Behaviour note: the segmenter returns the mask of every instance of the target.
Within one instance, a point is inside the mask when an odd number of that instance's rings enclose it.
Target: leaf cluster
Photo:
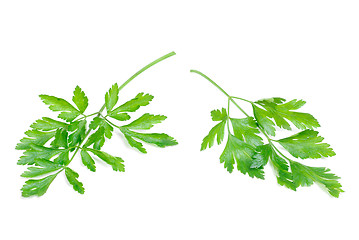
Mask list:
[[[296,99],[288,101],[282,98],[274,98],[264,99],[254,102],[244,100],[252,104],[253,118],[240,109],[246,114],[246,118],[233,118],[229,116],[228,110],[231,102],[234,102],[234,97],[228,97],[228,109],[214,110],[210,113],[213,121],[218,122],[210,131],[208,135],[202,140],[201,150],[212,147],[216,141],[218,145],[223,142],[226,131],[228,136],[224,150],[220,157],[220,162],[223,163],[228,172],[233,172],[234,168],[244,174],[264,180],[264,167],[269,163],[273,168],[279,184],[295,191],[300,186],[309,186],[315,183],[326,189],[333,196],[337,198],[342,191],[341,185],[338,181],[339,177],[329,172],[329,168],[307,166],[292,159],[283,154],[276,145],[280,146],[288,152],[293,158],[308,159],[316,159],[326,157],[333,157],[335,153],[328,143],[323,143],[324,138],[318,135],[314,128],[320,127],[318,121],[310,114],[296,111],[304,105],[305,101]],[[290,131],[293,127],[300,130],[298,133],[282,139],[274,139],[277,129],[280,128]]]
[[[58,119],[44,117],[34,122],[17,145],[15,149],[25,151],[18,161],[18,165],[28,165],[27,169],[21,176],[28,179],[22,188],[22,196],[27,197],[35,195],[42,196],[59,173],[64,172],[67,180],[78,193],[83,194],[85,190],[83,184],[79,180],[79,174],[68,166],[79,151],[83,165],[93,172],[96,172],[96,161],[102,161],[111,166],[114,171],[125,172],[124,160],[120,157],[114,156],[101,150],[105,142],[113,136],[114,128],[118,128],[130,146],[143,153],[147,152],[142,143],[146,143],[162,147],[172,146],[177,144],[175,139],[164,133],[151,133],[137,132],[137,130],[149,130],[156,124],[166,119],[164,115],[154,115],[146,113],[131,122],[126,122],[131,119],[130,113],[137,111],[140,107],[147,106],[152,101],[153,96],[149,94],[139,93],[133,99],[118,105],[119,95],[119,86],[115,83],[105,95],[105,105],[99,111],[92,114],[85,114],[89,103],[88,98],[78,85],[73,92],[72,103],[62,98],[46,95],[40,95],[41,100],[54,112],[59,112]],[[106,114],[102,113],[106,109]],[[124,123],[120,127],[119,123]]]

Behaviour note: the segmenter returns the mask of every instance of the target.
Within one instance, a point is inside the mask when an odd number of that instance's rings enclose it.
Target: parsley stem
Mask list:
[[[274,142],[276,142],[276,140],[270,138],[267,133],[263,130],[262,126],[257,122],[258,124],[258,128],[265,137],[266,137],[269,144],[273,149],[283,157],[289,161],[289,162],[293,160],[290,159],[281,152],[273,143]]]
[[[156,64],[172,56],[176,55],[177,54],[173,51],[159,58],[148,64],[144,67],[138,71],[134,74],[119,87],[118,91],[122,90],[124,87],[139,75],[143,72],[145,71]],[[105,103],[100,110],[99,113],[103,113],[102,112],[105,108]]]
[[[230,96],[227,92],[211,79],[207,76],[201,72],[197,70],[190,70],[190,72],[196,73],[203,77],[213,84],[216,87],[224,94],[228,97],[228,98],[242,113],[248,117],[251,117],[234,101],[233,97]]]
[[[281,152],[272,142],[273,141],[269,141],[269,143],[275,150],[276,151],[283,157],[289,161],[290,162],[294,161],[290,159]]]
[[[238,97],[231,96],[231,98],[237,99],[248,102],[249,103],[253,104],[253,102],[249,100]]]
[[[104,118],[105,121],[111,125],[121,130],[121,128],[122,127],[118,126],[110,121],[106,118]]]
[[[98,114],[98,112],[95,112],[95,113],[88,115],[85,116],[88,117]]]
[[[227,118],[227,126],[228,132],[230,135],[230,120],[229,115],[230,115],[229,111],[230,113],[230,98],[228,98],[227,114],[228,115]]]
[[[126,85],[143,72],[154,65],[172,56],[176,55],[176,53],[172,51],[172,52],[169,53],[155,60],[144,67],[138,71],[133,75],[125,82],[119,87],[119,91],[125,87]]]
[[[69,165],[76,155],[81,147],[80,146],[84,141],[86,138],[88,134],[86,132],[86,136],[85,136],[83,141],[78,145],[75,151],[71,157],[67,165],[65,166]]]

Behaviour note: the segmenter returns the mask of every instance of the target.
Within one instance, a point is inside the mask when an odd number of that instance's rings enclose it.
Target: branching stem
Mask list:
[[[227,92],[211,79],[207,76],[201,72],[196,70],[190,70],[190,72],[196,73],[200,75],[206,79],[216,87],[224,94],[225,94],[232,103],[244,114],[248,117],[250,116],[234,101],[233,97],[230,96]]]
[[[104,120],[111,125],[121,130],[121,127],[116,125],[116,124],[113,123],[105,117],[104,116]]]
[[[230,98],[228,98],[227,115],[228,113],[227,120],[227,125],[228,133],[230,133],[230,117],[229,119],[230,111]]]

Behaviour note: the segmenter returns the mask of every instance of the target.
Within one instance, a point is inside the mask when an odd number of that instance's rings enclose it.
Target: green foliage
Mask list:
[[[149,144],[155,145],[162,148],[170,146],[173,146],[178,144],[176,140],[172,137],[166,134],[162,133],[141,133],[132,131],[126,128],[121,128],[121,131],[124,135],[130,146],[137,148],[140,152],[144,153],[148,152],[146,150],[141,143],[133,139],[137,139],[140,140]]]
[[[35,160],[39,158],[46,159],[50,159],[55,156],[65,151],[68,151],[68,149],[63,149],[51,148],[33,144],[30,144],[31,148],[26,150],[23,155],[18,161],[18,165],[31,165],[35,164]]]
[[[213,121],[226,121],[228,116],[227,113],[226,109],[224,108],[221,109],[223,110],[217,110],[219,109],[211,111],[211,116]]]
[[[118,100],[119,89],[117,83],[115,83],[109,90],[106,94],[105,97],[105,103],[107,111],[111,111],[114,106],[115,106]]]
[[[276,174],[277,180],[277,181],[280,185],[285,186],[295,191],[296,187],[293,182],[293,177],[291,173],[289,171],[289,167],[285,159],[284,159],[280,156],[278,154],[271,144],[266,144],[265,145],[261,145],[256,147],[256,152],[253,156],[253,162],[251,166],[253,168],[261,168],[265,166],[268,162],[270,162]]]
[[[151,102],[154,97],[153,96],[149,94],[139,93],[132,99],[126,102],[118,107],[112,111],[112,114],[116,114],[122,112],[134,112],[138,110],[141,106],[146,106]]]
[[[219,121],[210,131],[208,135],[202,140],[201,150],[212,147],[216,137],[220,145],[227,131],[228,138],[224,150],[220,157],[220,162],[223,163],[228,172],[233,172],[235,165],[239,171],[252,177],[264,179],[264,168],[269,162],[272,167],[276,175],[278,184],[295,191],[300,186],[309,186],[316,183],[325,189],[330,194],[337,198],[342,191],[341,185],[338,181],[339,177],[330,172],[328,168],[306,166],[289,158],[278,149],[276,144],[280,144],[286,150],[295,158],[307,159],[310,158],[314,159],[334,156],[335,154],[329,144],[323,143],[324,137],[318,136],[318,132],[312,129],[320,126],[317,120],[310,114],[296,111],[304,105],[305,101],[296,99],[288,101],[282,98],[272,98],[259,100],[254,102],[244,99],[236,97],[232,97],[204,74],[195,70],[190,71],[200,75],[208,80],[228,97],[228,109],[214,110],[211,113],[212,120],[216,122]],[[270,137],[276,135],[276,129],[281,128],[288,130],[292,130],[291,124],[302,131],[289,137],[277,140]],[[230,117],[229,109],[231,102],[247,117],[238,119]],[[253,111],[253,117],[248,114],[240,107],[235,99],[241,100],[251,104]]]
[[[25,137],[19,141],[21,142],[17,144],[16,149],[19,150],[24,150],[31,149],[31,145],[33,144],[42,146],[52,138],[55,136],[56,132],[57,131],[48,132],[44,132],[33,129],[33,130],[26,131],[25,134],[29,137]]]
[[[47,117],[43,117],[43,118],[38,120],[29,126],[33,129],[45,131],[49,131],[58,129],[59,128],[68,126],[68,124],[63,122],[52,119]]]
[[[82,150],[81,153],[82,163],[91,171],[95,172],[96,170],[96,168],[95,163],[93,159],[88,153],[86,150]]]
[[[62,128],[58,128],[55,133],[55,135],[54,139],[51,143],[50,145],[55,148],[64,147],[62,148],[67,148],[68,144],[68,131],[66,129]]]
[[[263,139],[258,135],[260,132],[255,121],[252,117],[249,117],[241,119],[230,118],[231,122],[233,128],[234,136],[243,141],[249,144],[254,146],[258,146],[263,145]]]
[[[28,197],[36,195],[36,196],[40,196],[44,195],[52,182],[55,178],[56,178],[57,174],[52,174],[54,175],[50,175],[41,179],[31,179],[27,181],[26,181],[21,190],[22,190],[22,196],[24,197]]]
[[[88,147],[92,145],[93,143],[93,148],[99,150],[100,150],[103,145],[104,145],[105,141],[105,128],[101,126],[101,127],[98,128],[96,132],[91,135],[90,136],[87,140],[85,144],[84,143],[84,147]]]
[[[253,104],[252,103],[253,109],[253,113],[256,120],[261,126],[264,132],[272,136],[275,136],[275,130],[276,130],[274,126],[275,126],[274,122],[270,119],[269,118],[268,113],[264,110]]]
[[[305,130],[294,135],[277,141],[294,157],[304,159],[311,158],[315,159],[323,157],[330,157],[335,155],[335,153],[331,147],[330,149],[330,145],[326,143],[321,143],[325,138],[318,136],[318,132],[313,130]]]
[[[83,92],[79,86],[76,86],[75,90],[74,91],[74,95],[72,99],[73,101],[76,105],[81,113],[84,113],[88,106],[88,99],[84,92]]]
[[[86,125],[87,121],[85,120],[78,120],[80,121],[75,121],[70,124],[67,131],[72,132],[69,136],[68,139],[70,148],[71,147],[73,147],[80,143],[84,140],[86,136],[86,132],[87,128]]]
[[[291,127],[287,120],[291,122],[299,129],[311,129],[316,128],[320,126],[317,120],[311,115],[307,113],[296,112],[294,111],[302,107],[306,102],[302,100],[297,100],[295,99],[288,102],[282,98],[270,98],[268,99],[263,99],[256,102],[258,104],[263,107],[266,111],[266,116],[273,119],[278,127],[285,128],[283,129],[291,130]]]
[[[68,181],[73,187],[73,189],[81,194],[84,194],[85,189],[83,188],[83,184],[76,179],[79,177],[79,174],[71,169],[67,167],[65,169],[65,174]]]
[[[301,186],[310,186],[315,182],[326,189],[327,189],[330,194],[335,197],[339,197],[340,192],[343,192],[341,184],[336,180],[341,179],[333,173],[329,173],[330,169],[322,167],[310,167],[294,161],[290,161],[290,164],[293,175],[293,179],[296,187]]]
[[[212,120],[215,121],[220,121],[220,123],[216,124],[210,131],[208,135],[203,139],[201,146],[201,151],[205,150],[208,146],[210,149],[213,145],[216,138],[218,146],[223,141],[225,132],[225,128],[227,120],[228,119],[226,109],[222,108],[222,112],[219,110],[215,110],[211,111]]]
[[[87,150],[91,152],[105,162],[110,165],[111,165],[114,171],[124,172],[125,171],[125,167],[123,163],[124,161],[119,157],[115,157],[105,152],[94,149],[91,149],[89,148],[85,150]]]
[[[110,165],[114,171],[125,172],[124,160],[119,157],[111,155],[101,150],[106,140],[111,138],[113,134],[114,128],[118,128],[119,132],[123,133],[129,144],[137,149],[141,152],[146,153],[145,149],[140,141],[161,147],[173,146],[177,144],[176,140],[164,133],[150,133],[136,132],[132,130],[149,130],[156,124],[160,123],[166,119],[166,116],[146,113],[137,119],[129,123],[125,122],[131,118],[127,112],[134,112],[142,106],[147,106],[154,97],[148,94],[140,93],[133,99],[126,102],[114,109],[118,101],[119,87],[115,83],[105,95],[105,104],[100,111],[86,116],[85,111],[88,106],[88,98],[78,85],[75,89],[72,98],[74,105],[61,98],[45,95],[40,95],[43,102],[49,106],[50,110],[61,113],[57,117],[66,121],[66,122],[45,117],[34,122],[30,127],[31,129],[25,132],[25,137],[20,140],[16,147],[17,150],[24,150],[23,154],[18,161],[18,165],[28,165],[27,169],[21,176],[25,178],[32,178],[27,180],[22,188],[22,196],[26,197],[35,196],[41,196],[45,194],[50,185],[59,173],[64,172],[68,181],[72,186],[74,190],[81,194],[85,192],[83,185],[79,180],[79,174],[68,166],[80,150],[81,161],[90,171],[95,172],[96,170],[95,160],[100,160]],[[116,125],[109,120],[110,118],[125,123],[121,126]],[[107,114],[101,114],[106,108]]]
[[[113,127],[104,119],[106,118],[101,117],[97,116],[99,117],[95,117],[91,122],[89,126],[90,129],[95,130],[102,127],[104,130],[104,136],[109,139],[112,137]]]
[[[237,169],[244,174],[248,173],[249,177],[255,177],[263,179],[263,170],[260,168],[251,168],[253,161],[252,157],[255,152],[255,148],[241,140],[229,133],[227,143],[223,152],[220,157],[220,162],[223,163],[228,172],[232,172],[234,168],[234,164],[237,163]]]
[[[58,170],[62,168],[62,166],[61,165],[51,161],[44,159],[36,159],[35,162],[38,167],[28,167],[27,171],[26,171],[20,176],[27,178],[31,178],[36,177],[53,172]]]
[[[152,128],[156,124],[160,123],[168,117],[161,115],[154,115],[146,113],[142,115],[142,116],[128,124],[120,127],[119,128],[125,137],[125,138],[130,146],[135,148],[143,153],[147,153],[146,149],[144,148],[142,143],[137,140],[163,148],[166,147],[176,145],[178,144],[176,140],[172,137],[166,134],[162,133],[143,133],[132,131],[135,130],[148,130]],[[134,106],[135,102],[143,104],[143,97],[142,100],[134,100],[134,99],[130,100],[131,104],[128,104],[128,106]],[[151,96],[151,100],[154,98],[150,95],[146,94],[145,96]],[[144,96],[141,93],[136,96]],[[136,97],[135,99],[142,99]],[[139,104],[137,108],[138,110]]]
[[[58,111],[62,112],[57,116],[60,118],[66,121],[70,122],[80,115],[80,111],[78,110],[68,102],[66,100],[52,96],[46,95],[39,95],[43,102],[47,105],[49,105],[49,109],[53,111]]]
[[[146,113],[140,117],[129,124],[122,126],[129,129],[138,130],[146,130],[151,129],[154,125],[155,124],[160,123],[166,119],[168,117],[161,115],[154,115]]]
[[[125,113],[115,113],[111,112],[109,115],[109,117],[113,118],[119,121],[126,121],[130,119],[131,118],[129,114]]]

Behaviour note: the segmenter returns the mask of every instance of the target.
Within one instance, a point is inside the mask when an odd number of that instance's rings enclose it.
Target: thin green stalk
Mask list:
[[[80,146],[84,141],[88,135],[86,132],[87,136],[86,134],[82,142],[79,144],[78,145],[75,151],[71,157],[67,165],[69,165],[76,155],[81,147]],[[90,129],[88,132],[89,134]]]
[[[228,113],[227,124],[228,133],[230,133],[230,121],[229,117],[230,113],[229,114],[230,110],[230,98],[228,98],[227,115]]]
[[[85,116],[88,117],[98,114],[100,112],[95,112],[95,113],[88,115]]]
[[[104,118],[106,122],[115,127],[121,130],[121,127],[116,125],[117,124],[112,123],[111,121],[106,118]]]
[[[238,97],[231,96],[231,98],[237,99],[248,102],[249,103],[253,104],[253,102],[249,100]]]
[[[201,72],[197,70],[190,70],[190,72],[196,73],[200,75],[206,79],[219,89],[222,93],[226,95],[235,106],[244,114],[248,117],[250,117],[234,100],[229,94],[216,83],[211,79],[207,76]]]
[[[175,52],[171,52],[159,58],[148,64],[144,67],[138,71],[134,74],[126,81],[119,87],[119,91],[121,90],[134,79],[143,72],[160,62],[172,56],[176,55],[176,53]],[[77,148],[71,158],[68,164],[69,165],[74,158],[77,153],[83,144],[86,139],[89,135],[91,131],[91,129],[87,129],[89,130],[86,132],[84,137],[82,141],[78,144]],[[104,111],[106,105],[105,103],[97,113],[97,117],[100,116],[103,111]]]
[[[171,52],[157,59],[144,67],[137,72],[133,75],[125,82],[119,87],[119,90],[123,89],[126,85],[143,72],[151,67],[156,64],[172,56],[176,55],[176,53],[175,52]]]
[[[282,157],[286,159],[290,162],[294,160],[289,159],[287,156],[286,156],[274,145],[272,141],[269,142],[269,143]]]
[[[190,72],[196,73],[200,75],[206,79],[210,82],[215,86],[223,93],[229,98],[231,98],[231,96],[223,89],[216,83],[211,79],[207,76],[201,72],[197,70],[190,70]]]

